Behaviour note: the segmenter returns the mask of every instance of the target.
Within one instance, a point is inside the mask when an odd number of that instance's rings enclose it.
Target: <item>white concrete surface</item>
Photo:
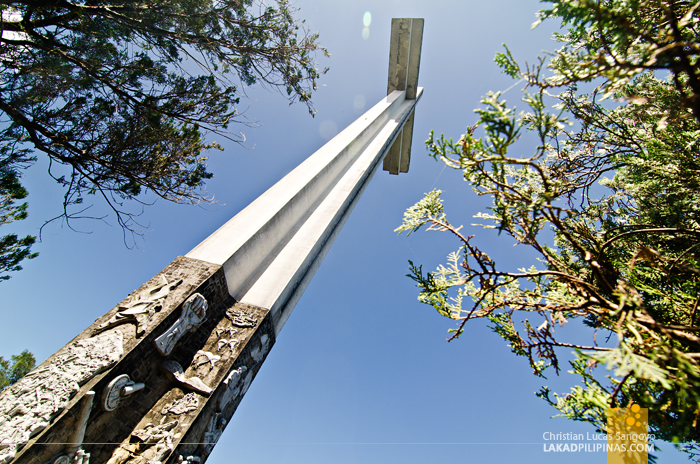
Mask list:
[[[367,146],[342,177],[256,281],[244,294],[240,295],[240,301],[272,310],[276,334],[280,331],[311,278],[325,256],[337,233],[340,229],[375,172],[385,154],[393,141],[400,133],[405,122],[412,113],[417,100],[402,100],[401,105],[395,108],[391,118]],[[297,298],[292,298],[292,294],[298,294]]]
[[[423,27],[423,19],[400,18],[392,20],[388,90],[387,96],[186,255],[186,257],[223,265],[229,294],[238,301],[271,310],[276,334],[280,331],[351,211],[387,153],[391,152],[382,165],[393,174],[408,171],[415,105],[422,95],[422,88],[417,87]]]
[[[399,134],[420,96],[413,100],[406,100],[404,91],[394,91],[362,116],[186,255],[187,257],[223,265],[229,292],[237,300],[274,310],[276,321],[283,324],[291,311],[290,298],[296,302],[295,294],[307,286],[303,282],[309,270],[316,268],[325,255],[324,247],[334,234],[337,224],[342,223],[354,204],[355,196],[364,189],[378,163]]]
[[[390,52],[387,93],[389,94],[396,90],[405,90],[407,100],[416,98],[421,53],[424,22],[423,18],[393,18],[390,41]],[[405,125],[402,136],[397,138],[383,164],[383,169],[395,175],[408,172],[411,152],[411,143],[413,132],[413,114]]]

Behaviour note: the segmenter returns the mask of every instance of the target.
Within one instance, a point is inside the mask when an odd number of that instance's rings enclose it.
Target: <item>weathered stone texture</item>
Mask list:
[[[114,445],[90,446],[85,447],[99,463],[107,462],[111,464],[138,463],[157,460],[161,462],[176,462],[180,455],[198,455],[203,463],[213,447],[178,443],[204,443],[219,436],[225,425],[230,419],[275,340],[268,310],[238,304],[230,297],[213,309],[209,318],[184,344],[179,344],[168,359],[178,362],[183,367],[185,378],[197,377],[214,390],[211,395],[205,395],[176,384],[160,369],[156,369],[152,382],[159,382],[148,396],[157,399],[145,413],[139,408],[137,423],[121,424],[119,428],[129,432],[119,437],[107,430],[98,439],[109,439],[112,443],[121,442],[119,446]],[[224,382],[231,372],[245,366],[245,374],[239,379],[240,385],[235,395],[225,395],[229,386]],[[249,327],[237,327],[228,316],[232,311],[244,314],[257,323]],[[187,395],[196,399],[196,405],[183,412],[174,412],[170,410],[174,403],[182,400]],[[222,345],[219,350],[219,341],[229,335],[232,329],[236,330],[235,335],[239,341],[232,350]],[[200,352],[217,353],[219,359],[215,362],[197,363]],[[156,436],[151,431],[157,425],[169,425],[166,433]],[[215,423],[214,435],[205,436],[211,428],[212,418]],[[222,403],[222,398],[228,398],[228,402]]]
[[[129,297],[82,332],[64,347],[39,366],[29,376],[30,380],[35,373],[48,370],[77,343],[97,337],[109,337],[111,332],[121,334],[123,357],[102,373],[86,372],[87,378],[79,382],[58,411],[51,415],[49,425],[34,437],[17,454],[12,463],[43,464],[62,451],[71,432],[85,392],[91,390],[96,392],[95,404],[92,409],[84,441],[95,443],[120,442],[127,438],[137,424],[166,391],[172,388],[171,383],[158,367],[163,358],[156,350],[153,340],[179,317],[182,303],[193,293],[197,292],[203,295],[212,307],[217,308],[230,299],[220,266],[188,258],[178,257],[161,272],[131,295],[139,295],[158,284],[162,276],[171,284],[183,280],[168,292],[161,309],[153,311],[142,334],[137,334],[135,322],[128,322],[100,331],[100,326],[111,319],[128,304]],[[127,373],[133,381],[146,383],[145,389],[124,398],[122,406],[111,412],[103,411],[100,405],[104,388],[115,376]],[[196,346],[203,336],[198,332],[184,336],[178,347],[176,358],[189,363],[197,350]],[[0,410],[0,417],[18,421],[22,411]],[[217,316],[215,311],[205,324],[214,325]],[[97,454],[91,459],[91,463],[106,462],[98,457],[100,453],[97,449]],[[9,390],[0,394],[0,402],[11,394]],[[38,446],[31,446],[35,443],[43,444]],[[0,441],[8,441],[0,436]]]

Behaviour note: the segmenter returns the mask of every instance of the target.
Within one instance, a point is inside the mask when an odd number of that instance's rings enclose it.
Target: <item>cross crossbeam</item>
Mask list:
[[[420,18],[393,18],[392,22],[387,94],[391,94],[394,90],[402,90],[406,92],[406,99],[415,99],[417,95],[424,20]],[[412,112],[401,133],[393,144],[389,153],[384,159],[383,170],[395,175],[408,172],[410,160],[414,121],[414,114]]]

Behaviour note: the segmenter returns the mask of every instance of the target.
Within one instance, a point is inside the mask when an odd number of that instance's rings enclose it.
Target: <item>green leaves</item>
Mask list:
[[[497,52],[494,60],[497,65],[501,68],[504,73],[508,75],[514,79],[519,78],[520,74],[520,68],[515,60],[512,55],[505,43],[503,45],[505,49],[505,53]]]
[[[667,70],[677,77],[673,81],[677,91],[684,96],[684,106],[691,107],[697,119],[700,101],[695,97],[700,93],[700,72],[697,67],[699,49],[696,44],[698,32],[698,2],[651,1],[645,0],[634,1],[618,0],[610,1],[588,0],[547,0],[553,7],[542,11],[542,18],[559,18],[569,29],[568,34],[560,36],[560,40],[565,44],[558,52],[552,64],[560,84],[578,81],[588,81],[600,77],[605,78],[605,91],[611,96],[641,72],[648,70]]]
[[[4,360],[2,356],[0,356],[0,391],[11,385],[28,373],[35,367],[36,361],[34,355],[25,349],[23,352],[18,355],[11,355],[11,361]]]
[[[646,357],[635,354],[632,348],[627,344],[622,341],[617,348],[607,351],[598,352],[594,351],[586,351],[578,353],[578,358],[582,360],[589,360],[600,364],[608,370],[612,370],[615,376],[619,378],[624,378],[629,374],[633,374],[635,379],[640,380],[645,380],[660,384],[664,388],[674,388],[669,380],[669,372],[656,364]]]
[[[434,190],[429,193],[425,194],[424,198],[408,209],[404,214],[403,224],[393,231],[400,233],[404,232],[408,235],[419,230],[423,226],[430,221],[431,218],[444,218],[444,214],[443,210],[442,201],[439,197],[442,192],[439,190]]]
[[[567,395],[551,397],[547,386],[538,394],[569,419],[587,421],[604,430],[606,408],[633,402],[649,409],[650,429],[659,439],[687,442],[700,438],[696,424],[700,401],[700,311],[700,163],[700,86],[696,86],[700,2],[638,1],[551,0],[552,7],[540,13],[541,18],[557,18],[570,28],[565,34],[555,34],[563,46],[546,61],[543,57],[534,65],[520,67],[507,48],[495,60],[507,75],[527,81],[521,97],[525,110],[518,113],[496,93],[487,93],[476,110],[477,120],[457,141],[431,133],[426,145],[430,156],[459,171],[476,193],[492,199],[490,208],[476,216],[485,220],[481,227],[492,228],[538,254],[541,266],[515,270],[506,263],[497,264],[449,221],[434,191],[407,211],[399,231],[413,232],[424,226],[429,230],[449,232],[459,240],[458,251],[449,255],[446,264],[424,274],[421,266],[410,263],[411,277],[419,285],[419,300],[458,323],[449,341],[462,334],[469,319],[485,318],[516,355],[526,357],[535,375],[542,377],[550,367],[558,374],[561,349],[576,353],[571,372],[581,380]],[[590,342],[574,341],[556,328],[580,318],[589,331]],[[670,71],[667,78],[656,77],[654,70]],[[579,84],[594,81],[596,86]]]
[[[251,0],[210,2],[205,0],[158,0],[145,4],[104,2],[92,5],[68,1],[52,4],[24,0],[0,7],[3,17],[0,52],[4,58],[0,63],[0,110],[10,122],[0,130],[0,168],[17,173],[33,163],[30,152],[42,153],[51,159],[50,175],[65,188],[62,217],[69,222],[84,211],[84,195],[98,195],[109,204],[124,231],[139,234],[139,226],[125,201],[137,201],[147,190],[167,200],[183,203],[210,202],[200,189],[210,176],[203,153],[220,146],[206,141],[208,131],[241,143],[242,138],[227,131],[230,124],[238,120],[239,86],[258,83],[283,90],[289,102],[302,101],[313,115],[310,97],[322,72],[316,69],[315,52],[328,53],[317,42],[317,35],[308,33],[294,17],[288,2],[281,0],[267,7]],[[18,270],[17,262],[28,255],[29,237],[21,241],[8,238],[6,245],[23,251],[15,254],[4,268]]]
[[[5,163],[4,165],[0,164],[0,225],[8,224],[17,220],[25,219],[27,215],[27,202],[17,205],[15,201],[23,199],[27,196],[27,192],[20,183],[18,173]],[[39,255],[30,251],[37,237],[27,236],[21,239],[15,234],[8,234],[0,238],[0,281],[7,280],[11,277],[5,273],[23,269],[19,263],[26,259],[32,259]]]

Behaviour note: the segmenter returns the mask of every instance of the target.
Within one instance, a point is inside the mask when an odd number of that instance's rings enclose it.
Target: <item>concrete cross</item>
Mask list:
[[[393,18],[392,23],[387,95],[396,90],[405,91],[407,99],[413,99],[420,98],[417,87],[421,53],[424,19],[420,18]],[[391,174],[406,173],[409,169],[414,121],[414,112],[412,112],[401,133],[396,139],[389,153],[384,159],[383,169]]]
[[[250,385],[281,330],[380,163],[391,173],[408,172],[415,106],[423,91],[417,86],[424,19],[393,19],[387,96],[186,255],[180,257],[17,383],[0,393],[0,464],[128,464],[157,464],[205,461]]]

